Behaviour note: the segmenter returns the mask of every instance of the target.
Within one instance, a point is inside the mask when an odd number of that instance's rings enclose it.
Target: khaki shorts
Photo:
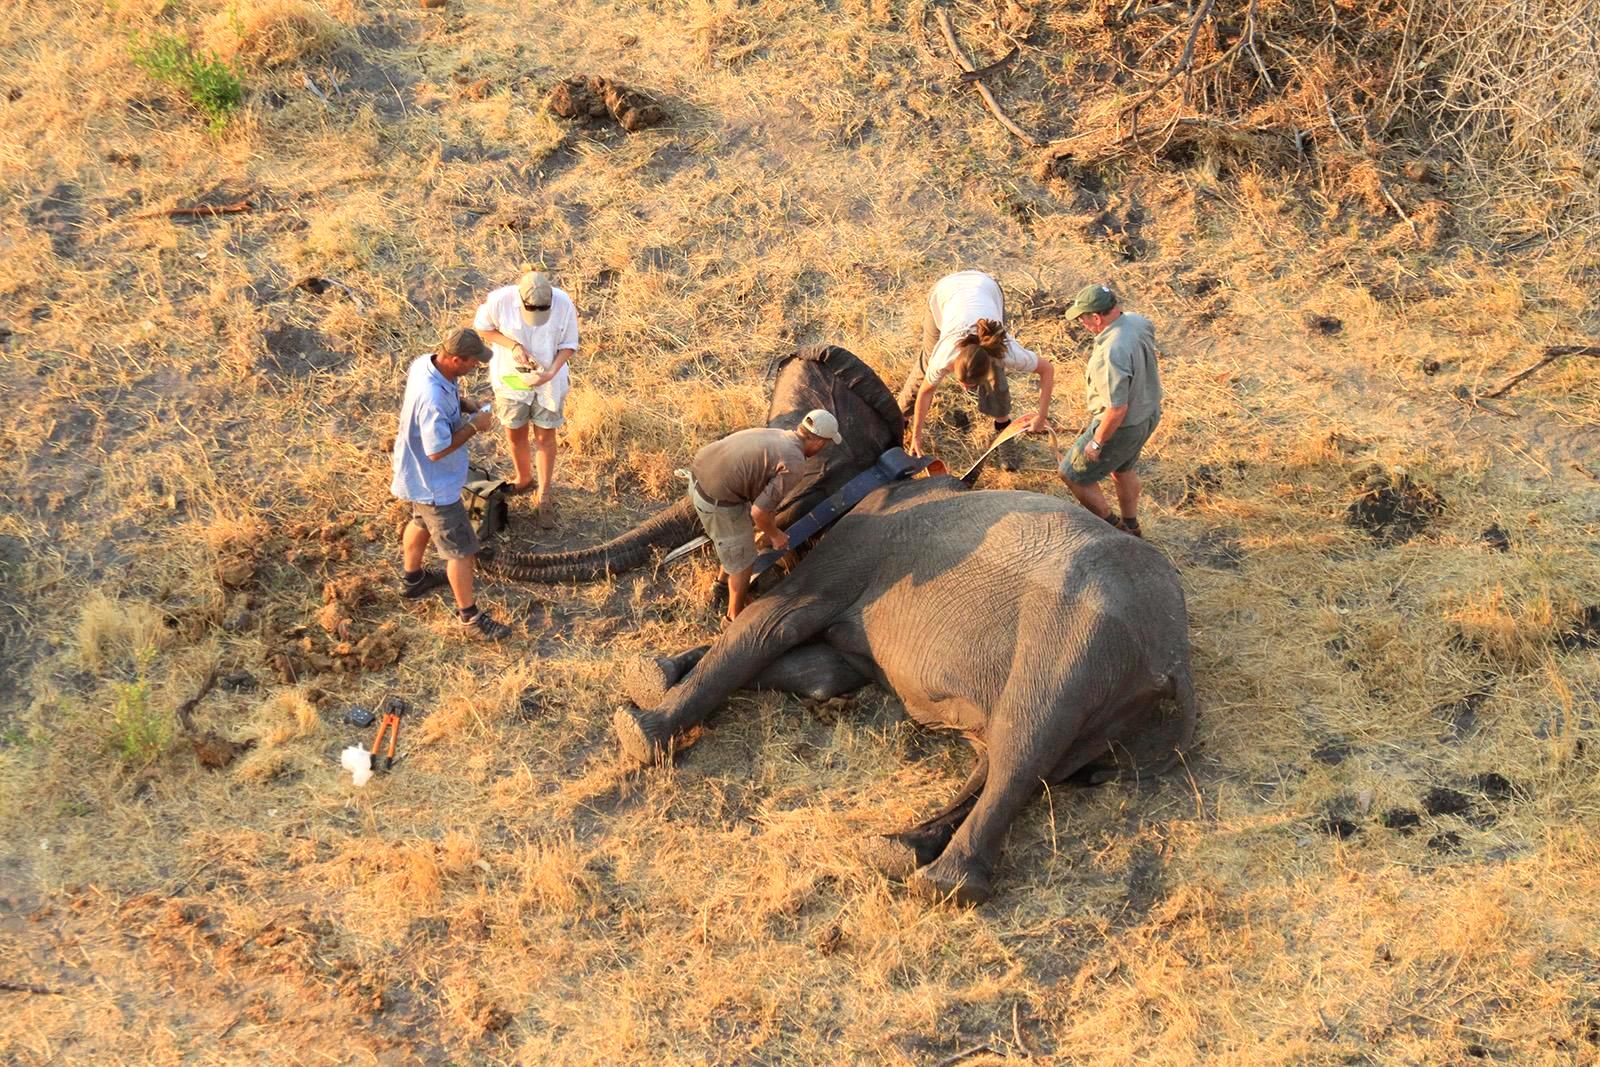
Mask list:
[[[1119,426],[1105,445],[1098,459],[1091,459],[1086,450],[1099,425],[1099,419],[1093,420],[1074,442],[1061,462],[1060,473],[1065,480],[1078,485],[1096,483],[1113,473],[1122,473],[1132,470],[1144,446],[1159,423],[1160,411],[1140,424]]]
[[[716,504],[701,496],[692,478],[689,483],[689,495],[702,526],[713,545],[723,570],[730,575],[743,571],[752,566],[757,556],[754,523],[747,505],[725,506]]]
[[[530,424],[543,429],[555,429],[564,424],[564,415],[560,409],[552,411],[533,401],[504,397],[497,394],[494,398],[494,412],[498,421],[508,429],[518,429]]]
[[[445,505],[435,505],[413,502],[412,520],[425,529],[439,554],[444,560],[454,560],[474,557],[479,553],[480,545],[464,506],[460,501]]]

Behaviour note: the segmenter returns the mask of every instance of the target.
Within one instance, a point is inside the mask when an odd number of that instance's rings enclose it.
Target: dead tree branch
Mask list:
[[[196,695],[186,700],[177,707],[176,714],[179,724],[184,732],[191,735],[195,733],[195,725],[193,719],[193,712],[196,708],[217,683],[218,679],[218,672],[214,667],[208,673]]]
[[[1007,115],[987,85],[975,79],[972,83],[990,111],[1008,131],[1031,147],[1043,147],[1043,142],[1023,129]],[[970,74],[976,74],[977,70],[960,45],[947,11],[941,7],[935,10],[935,17],[951,54],[964,71]]]
[[[1541,359],[1507,378],[1491,391],[1479,394],[1479,398],[1498,398],[1504,396],[1520,383],[1551,364],[1566,356],[1577,355],[1592,357],[1600,357],[1600,345],[1568,345],[1547,347]]]
[[[203,218],[248,212],[254,209],[254,203],[247,197],[231,203],[218,205],[207,204],[176,207],[143,213],[135,217],[142,218],[161,216],[175,218]]]

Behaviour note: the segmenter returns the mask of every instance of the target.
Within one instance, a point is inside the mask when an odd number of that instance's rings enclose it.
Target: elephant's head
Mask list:
[[[792,430],[810,409],[825,408],[837,417],[844,443],[829,446],[808,461],[806,475],[781,505],[777,518],[780,527],[789,525],[874,462],[886,450],[900,444],[903,433],[903,418],[892,394],[872,369],[844,348],[816,344],[775,359],[767,369],[772,386],[767,425]],[[485,552],[485,567],[503,577],[533,581],[587,581],[636,568],[648,560],[653,547],[675,547],[700,533],[698,519],[686,498],[607,543],[563,553]]]

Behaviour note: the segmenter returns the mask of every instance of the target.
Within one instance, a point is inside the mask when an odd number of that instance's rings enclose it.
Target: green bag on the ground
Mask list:
[[[461,498],[469,519],[480,541],[486,541],[508,525],[509,515],[509,490],[512,484],[509,480],[491,477],[486,471],[469,466],[467,483],[463,489]]]

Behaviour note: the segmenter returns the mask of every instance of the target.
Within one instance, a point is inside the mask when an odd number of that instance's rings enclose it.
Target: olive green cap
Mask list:
[[[1066,310],[1066,317],[1069,321],[1075,320],[1085,313],[1093,313],[1102,314],[1109,311],[1117,305],[1116,295],[1106,286],[1098,284],[1091,284],[1082,288],[1077,294],[1072,305]]]

